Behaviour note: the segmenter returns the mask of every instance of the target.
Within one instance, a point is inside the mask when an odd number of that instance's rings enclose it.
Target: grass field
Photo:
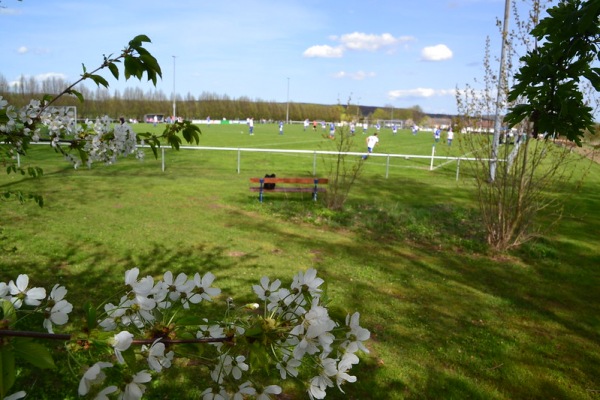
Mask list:
[[[264,274],[288,283],[296,272],[313,266],[329,284],[329,294],[338,309],[361,312],[361,324],[371,330],[370,352],[353,371],[359,381],[344,387],[346,395],[330,389],[327,399],[596,399],[600,397],[600,240],[600,167],[593,165],[580,191],[567,187],[565,214],[555,231],[508,254],[493,253],[485,246],[470,181],[461,164],[461,177],[456,181],[456,163],[436,162],[437,168],[429,172],[429,159],[391,159],[386,179],[386,157],[370,157],[344,212],[333,213],[312,202],[307,194],[271,194],[262,205],[248,189],[248,178],[274,172],[279,176],[311,176],[313,154],[242,153],[241,173],[237,174],[237,151],[166,151],[166,171],[148,152],[146,161],[122,160],[114,166],[95,165],[90,169],[74,170],[46,146],[34,146],[23,164],[40,165],[45,176],[35,180],[13,175],[0,175],[0,189],[31,191],[44,195],[45,206],[3,202],[0,225],[4,230],[3,248],[17,247],[14,253],[3,251],[0,257],[0,280],[16,279],[17,274],[27,272],[35,284],[62,283],[69,289],[69,298],[75,305],[108,297],[127,269],[138,265],[144,274],[160,275],[166,268],[176,272],[213,271],[224,297],[231,296],[241,303],[253,299],[251,288]],[[255,136],[249,136],[244,125],[203,126],[200,146],[274,149],[335,150],[335,142],[322,137],[327,131],[303,132],[301,125],[287,126],[281,136],[276,125],[255,125]],[[394,137],[389,129],[381,131],[377,153],[431,155],[433,137],[429,131],[414,136],[404,130]],[[148,399],[195,399],[204,386],[192,371],[185,371],[154,388]],[[76,398],[76,378],[65,386],[57,385],[54,373],[19,377],[34,399]],[[437,144],[436,155],[460,156],[459,147]],[[327,173],[327,160],[318,156],[317,176]],[[358,152],[365,151],[364,136],[358,131],[355,145]],[[137,125],[135,130],[153,129],[151,125]],[[292,398],[306,398],[301,391]]]

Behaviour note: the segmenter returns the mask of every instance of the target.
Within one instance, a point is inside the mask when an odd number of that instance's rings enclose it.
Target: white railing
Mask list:
[[[309,154],[313,155],[313,167],[312,174],[316,177],[317,161],[317,155],[341,155],[362,156],[367,153],[361,152],[348,152],[328,151],[306,150],[274,149],[246,148],[213,147],[193,146],[179,146],[180,150],[230,151],[237,152],[237,173],[241,174],[241,154],[244,152],[253,152],[258,153],[262,152],[273,153]],[[391,158],[416,159],[430,159],[429,171],[431,171],[446,164],[434,167],[434,160],[445,160],[449,162],[457,161],[456,174],[456,180],[459,180],[460,161],[490,161],[493,159],[486,159],[462,156],[458,157],[448,156],[435,156],[435,146],[432,146],[432,155],[397,154],[375,153],[370,153],[368,157],[382,157],[386,159],[385,179],[389,177],[390,163]],[[170,146],[162,146],[160,154],[161,156],[161,168],[164,173],[166,166],[165,150],[173,148]],[[30,144],[48,145],[48,143],[33,142]],[[152,148],[148,145],[136,146],[142,148]],[[17,163],[20,168],[20,158],[17,153]],[[506,160],[495,160],[503,163]],[[59,144],[69,144],[60,142]]]

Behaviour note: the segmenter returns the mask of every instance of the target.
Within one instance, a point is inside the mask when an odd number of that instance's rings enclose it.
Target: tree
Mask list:
[[[8,173],[20,173],[34,177],[42,175],[43,171],[39,168],[31,167],[25,170],[18,165],[15,158],[17,154],[25,156],[32,141],[47,141],[59,153],[65,157],[77,167],[82,164],[90,164],[95,161],[110,163],[115,162],[118,157],[134,153],[138,142],[143,140],[150,145],[155,156],[162,140],[178,150],[182,140],[199,143],[200,129],[187,121],[167,125],[162,135],[158,136],[151,133],[136,133],[126,124],[112,125],[112,120],[107,117],[98,120],[94,123],[77,124],[73,116],[66,110],[55,107],[65,96],[73,96],[83,102],[84,98],[81,92],[75,89],[82,81],[91,80],[98,86],[98,94],[102,93],[100,88],[107,90],[109,83],[99,72],[107,68],[116,80],[121,74],[118,66],[122,63],[125,79],[133,78],[141,79],[145,76],[155,85],[162,72],[157,61],[143,45],[151,41],[146,35],[138,35],[116,56],[105,56],[100,66],[90,72],[83,64],[83,72],[80,79],[55,95],[46,94],[41,100],[32,99],[25,107],[17,108],[0,97],[0,142],[5,144],[0,153],[0,162],[5,165]],[[29,197],[42,205],[44,200],[35,194],[25,195],[19,192],[4,192],[4,198],[16,197],[21,200]],[[30,85],[31,94],[37,94],[36,90]],[[69,143],[66,148],[63,143]],[[137,152],[139,157],[143,153]]]
[[[488,244],[499,251],[520,245],[547,230],[550,226],[540,217],[554,212],[553,224],[560,218],[561,198],[566,183],[573,178],[568,167],[573,158],[568,148],[559,146],[550,141],[526,139],[537,136],[540,124],[537,130],[526,119],[527,115],[523,110],[530,109],[532,117],[536,117],[534,110],[540,111],[544,109],[535,97],[536,91],[544,93],[553,83],[539,81],[536,88],[527,89],[528,85],[518,83],[511,91],[513,77],[521,78],[523,69],[529,71],[530,66],[522,63],[529,59],[523,56],[520,64],[513,61],[518,51],[525,49],[527,54],[536,54],[537,36],[531,37],[528,33],[537,30],[540,12],[549,4],[540,0],[532,0],[525,18],[513,4],[513,18],[517,21],[515,29],[505,34],[508,42],[506,67],[502,69],[504,76],[498,76],[493,66],[489,38],[485,46],[483,90],[469,86],[457,92],[457,100],[464,132],[473,132],[461,136],[460,143],[465,153],[474,155],[477,161],[468,163],[472,173],[483,224],[486,230]],[[481,124],[495,112],[498,103],[519,112],[519,118],[512,116],[507,118],[511,125],[498,132],[504,139],[497,153],[491,152],[495,144],[492,136]],[[519,93],[534,94],[534,102],[531,106]],[[497,160],[497,167],[494,179],[490,179],[491,163]],[[568,126],[563,124],[549,132],[564,131]],[[538,63],[536,68],[552,68]],[[562,25],[554,25],[555,29],[562,29]],[[577,112],[581,109],[572,109],[571,112]],[[502,79],[507,85],[500,85]]]
[[[530,32],[537,41],[544,42],[541,46],[530,50],[521,60],[521,67],[515,77],[517,82],[508,94],[508,101],[519,103],[512,107],[504,119],[512,127],[526,120],[532,125],[532,135],[542,134],[546,137],[554,137],[558,133],[581,146],[581,137],[588,131],[594,131],[593,110],[586,101],[582,87],[582,80],[587,80],[596,91],[600,91],[600,68],[592,66],[598,58],[600,41],[600,0],[565,0],[547,11],[549,15]]]

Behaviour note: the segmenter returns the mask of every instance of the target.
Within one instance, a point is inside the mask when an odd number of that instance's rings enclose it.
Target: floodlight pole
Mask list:
[[[175,79],[176,75],[175,76],[176,66],[176,57],[175,55],[171,56],[173,57],[173,119],[177,118],[176,117],[176,89],[175,85],[176,81]]]
[[[287,81],[287,98],[286,115],[286,124],[289,124],[289,91],[290,83],[290,79],[288,76]]]
[[[501,125],[501,105],[505,94],[506,76],[505,67],[506,49],[508,45],[508,39],[507,41],[508,31],[509,13],[511,0],[505,0],[504,20],[502,34],[502,46],[501,51],[496,103],[496,111],[491,155],[489,177],[490,182],[494,182],[496,174],[498,153]]]

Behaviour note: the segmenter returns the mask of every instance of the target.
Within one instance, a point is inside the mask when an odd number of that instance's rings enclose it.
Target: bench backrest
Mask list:
[[[263,183],[283,183],[310,184],[314,184],[316,179],[318,184],[328,184],[328,178],[272,178],[266,177],[264,178],[250,178],[250,182],[256,183],[260,183],[261,179],[263,180]]]

